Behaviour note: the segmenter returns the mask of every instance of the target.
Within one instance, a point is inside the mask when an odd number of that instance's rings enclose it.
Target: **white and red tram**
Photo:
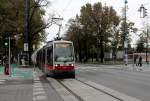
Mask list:
[[[38,50],[33,53],[32,58],[33,63],[37,66],[47,75],[55,75],[59,74],[63,75],[66,74],[73,78],[75,78],[75,65],[74,50],[73,43],[70,41],[59,40],[55,41],[51,41],[47,43],[44,47]]]

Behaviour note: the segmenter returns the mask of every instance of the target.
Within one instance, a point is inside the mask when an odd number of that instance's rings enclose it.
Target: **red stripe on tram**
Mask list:
[[[74,66],[55,66],[55,70],[74,70]]]
[[[50,66],[46,64],[44,66],[49,70],[53,70],[53,66]]]

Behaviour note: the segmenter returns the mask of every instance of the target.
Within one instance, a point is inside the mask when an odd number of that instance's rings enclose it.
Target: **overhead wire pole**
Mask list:
[[[146,63],[149,64],[148,57],[148,52],[149,54],[148,49],[148,35],[149,37],[148,32],[149,34],[148,25],[147,27],[147,32],[146,45]]]
[[[9,35],[9,39],[8,37],[9,41],[9,53],[8,55],[9,57],[8,59],[9,71],[11,77],[11,69],[10,65],[11,67],[10,62],[10,58],[11,58],[10,53],[11,49],[10,51],[10,33]]]
[[[127,53],[128,44],[127,31],[127,22],[126,24],[127,19],[126,14],[127,10],[126,12],[127,8],[127,2],[128,4],[127,0],[125,0],[124,3],[125,3],[125,7],[124,18],[124,45],[125,55],[124,54],[125,63],[126,67],[128,63],[128,51]]]
[[[28,59],[28,63],[30,59],[28,58],[31,58],[27,56],[29,56],[29,31],[30,33],[29,28],[29,10],[30,4],[30,0],[25,0],[25,27],[24,40],[24,50]]]

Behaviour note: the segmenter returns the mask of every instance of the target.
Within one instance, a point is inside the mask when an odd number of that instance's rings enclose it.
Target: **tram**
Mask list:
[[[44,46],[40,49],[34,52],[32,56],[32,60],[34,64],[38,67],[47,75],[66,75],[66,74],[70,76],[68,77],[75,78],[75,65],[74,50],[73,43],[71,41],[57,40],[55,41],[50,41]]]

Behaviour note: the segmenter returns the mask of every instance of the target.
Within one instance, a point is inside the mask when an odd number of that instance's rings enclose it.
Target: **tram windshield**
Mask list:
[[[73,47],[72,43],[55,43],[54,53],[54,57],[56,62],[65,62],[70,61],[68,62],[74,61],[73,51]]]

